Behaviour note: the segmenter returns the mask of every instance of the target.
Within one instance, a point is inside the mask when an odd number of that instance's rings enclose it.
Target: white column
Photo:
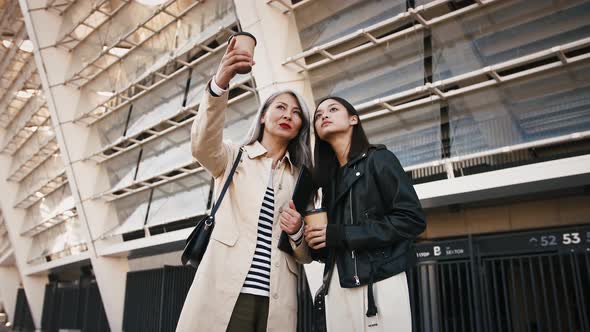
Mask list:
[[[52,123],[60,149],[70,187],[75,200],[80,222],[85,226],[84,230],[92,265],[110,327],[111,331],[122,331],[126,275],[128,271],[127,258],[111,257],[98,257],[95,250],[93,238],[102,233],[107,224],[110,207],[105,202],[92,200],[96,180],[99,176],[100,168],[94,161],[84,160],[88,152],[88,147],[95,141],[85,124],[74,123],[77,108],[86,103],[85,96],[78,88],[62,84],[71,60],[71,52],[54,46],[63,18],[52,10],[41,10],[29,11],[29,1],[19,0],[26,24],[28,34],[35,46],[35,59],[52,119]],[[38,7],[38,1],[30,1]]]
[[[2,300],[5,309],[8,316],[8,320],[12,322],[14,320],[14,316],[16,305],[17,291],[20,286],[20,278],[18,270],[15,266],[0,266],[0,297]]]
[[[253,72],[261,100],[265,100],[271,93],[284,89],[291,89],[303,94],[307,101],[309,106],[313,107],[313,98],[309,81],[304,73],[298,73],[295,69],[281,65],[288,57],[302,52],[300,38],[293,13],[286,13],[266,3],[268,1],[252,0],[235,0],[234,3],[240,24],[243,30],[253,34],[257,40],[254,56],[256,64],[253,68]]]
[[[15,194],[10,195],[0,195],[0,206],[3,215],[6,228],[8,232],[8,237],[12,245],[18,271],[27,297],[33,320],[37,329],[40,330],[45,286],[48,282],[47,275],[35,275],[27,276],[23,274],[26,270],[28,253],[32,242],[30,238],[20,236],[21,223],[25,218],[25,210],[14,208]],[[14,183],[5,181],[9,174],[10,161],[9,157],[0,154],[0,187],[4,193],[18,193],[18,185]],[[4,276],[0,275],[1,284],[4,284]],[[14,285],[14,278],[7,280],[12,285]],[[3,130],[0,134],[0,138],[3,138],[5,134]],[[14,301],[16,301],[16,291],[15,289]],[[8,313],[14,316],[14,311]]]

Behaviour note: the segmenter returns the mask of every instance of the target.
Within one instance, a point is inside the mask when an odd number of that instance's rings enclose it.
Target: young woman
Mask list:
[[[370,145],[363,130],[358,113],[350,103],[339,97],[328,97],[319,103],[313,118],[316,138],[314,175],[323,192],[323,204],[328,210],[328,225],[305,229],[305,239],[319,259],[325,261],[324,277],[327,294],[325,298],[326,316],[327,331],[411,331],[411,316],[408,286],[405,271],[410,268],[415,258],[411,249],[413,241],[425,228],[425,218],[419,201],[410,181],[396,157],[383,146]]]
[[[236,40],[232,38],[216,74],[203,97],[191,131],[192,155],[214,177],[217,189],[223,185],[241,146],[244,152],[225,197],[216,215],[216,223],[207,249],[188,294],[177,327],[177,331],[295,331],[297,312],[297,261],[303,263],[311,260],[303,235],[301,218],[290,200],[300,166],[311,166],[311,154],[309,140],[309,117],[307,108],[302,98],[293,91],[280,92],[269,97],[261,107],[243,144],[235,145],[222,141],[229,83],[239,69],[253,64],[251,54],[233,48]],[[278,240],[282,231],[288,232],[294,255],[290,256],[277,249]]]

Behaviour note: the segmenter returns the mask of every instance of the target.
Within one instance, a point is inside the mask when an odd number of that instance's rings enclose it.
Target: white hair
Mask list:
[[[309,110],[302,96],[291,90],[284,90],[275,93],[268,97],[258,110],[249,130],[241,144],[242,145],[248,145],[256,141],[260,141],[262,137],[264,125],[261,123],[261,119],[272,102],[279,96],[283,94],[288,94],[293,96],[297,101],[302,113],[302,124],[298,134],[295,138],[291,140],[288,146],[291,162],[294,166],[299,167],[304,165],[311,169],[312,164],[310,140],[310,115]]]

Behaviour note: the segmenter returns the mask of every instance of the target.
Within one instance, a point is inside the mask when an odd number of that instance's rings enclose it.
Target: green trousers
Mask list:
[[[269,301],[268,297],[240,293],[235,306],[233,310],[227,330],[227,332],[264,332],[266,331],[269,306]]]

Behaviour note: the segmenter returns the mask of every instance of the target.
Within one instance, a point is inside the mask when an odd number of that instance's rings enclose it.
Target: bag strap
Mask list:
[[[240,147],[238,154],[234,162],[231,170],[220,194],[211,211],[210,216],[213,217],[218,209],[231,182],[236,169],[241,159],[241,158],[243,151],[243,147]]]

